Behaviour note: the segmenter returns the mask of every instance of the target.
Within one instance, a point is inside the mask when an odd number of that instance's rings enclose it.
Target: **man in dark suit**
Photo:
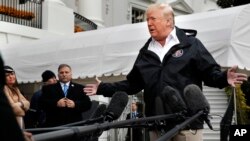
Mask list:
[[[126,139],[126,141],[143,141],[143,129],[141,128],[128,128]],[[143,114],[142,113],[138,111],[138,103],[134,102],[132,102],[131,105],[131,112],[128,114],[127,115],[126,119],[133,119],[142,118],[143,116]],[[132,132],[132,137],[131,135]]]
[[[46,114],[46,117],[45,126],[49,127],[61,125],[79,121],[83,119],[81,113],[88,110],[91,106],[91,102],[90,99],[83,91],[84,86],[72,82],[72,71],[70,66],[66,64],[61,64],[58,68],[58,77],[59,81],[55,84],[45,86],[42,88],[41,103],[40,103]]]

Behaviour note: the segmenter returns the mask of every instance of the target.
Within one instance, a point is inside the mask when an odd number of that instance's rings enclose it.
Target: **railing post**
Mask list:
[[[234,105],[235,98],[234,97],[235,89],[234,87],[231,96],[230,94],[229,102],[228,106],[224,115],[220,123],[220,140],[223,141],[228,141],[229,133],[229,129],[232,123],[232,121],[234,113],[234,107],[235,103]]]

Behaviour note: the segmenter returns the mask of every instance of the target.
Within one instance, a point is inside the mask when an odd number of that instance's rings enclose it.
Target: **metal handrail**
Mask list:
[[[75,20],[75,24],[81,25],[84,27],[81,27],[85,30],[93,30],[97,29],[97,25],[95,23],[81,15],[75,12],[74,11]]]
[[[236,104],[235,99],[236,101],[236,97],[235,94],[236,96],[235,88],[233,88],[234,90],[233,89],[231,96],[230,94],[229,103],[227,109],[220,123],[220,140],[223,141],[228,141],[230,126],[232,123],[233,116],[237,116],[235,115],[234,115],[237,111],[235,106]]]

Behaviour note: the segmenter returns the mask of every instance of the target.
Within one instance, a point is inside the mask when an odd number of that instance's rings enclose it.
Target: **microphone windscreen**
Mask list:
[[[164,115],[165,113],[164,106],[162,100],[158,95],[155,99],[155,115]]]
[[[115,120],[119,118],[126,106],[128,102],[128,97],[127,93],[121,91],[117,91],[119,92],[114,93],[105,113],[106,116],[110,116],[106,118],[113,118],[108,120]]]
[[[94,119],[102,116],[105,112],[107,106],[104,104],[100,104],[90,118]]]
[[[209,113],[210,108],[209,104],[207,100],[201,90],[197,85],[191,84],[187,86],[184,89],[184,99],[192,115],[193,114],[194,114],[201,110],[208,110]]]
[[[164,111],[168,114],[167,112],[169,112],[169,110],[170,109],[173,114],[174,113],[183,112],[187,110],[187,107],[184,101],[181,96],[177,90],[170,86],[165,86],[161,94],[162,97],[165,103],[165,108],[166,106],[165,110],[166,108],[168,111]],[[169,108],[169,109],[167,109],[168,106]]]

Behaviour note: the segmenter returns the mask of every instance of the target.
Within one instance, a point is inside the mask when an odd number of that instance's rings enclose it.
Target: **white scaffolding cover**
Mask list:
[[[15,69],[19,82],[28,82],[41,81],[41,74],[44,70],[49,69],[57,72],[58,65],[62,63],[67,63],[73,68],[73,78],[82,78],[105,75],[108,76],[112,74],[114,75],[127,74],[131,69],[133,65],[140,48],[141,48],[150,36],[148,32],[146,23],[145,23],[132,24],[84,32],[75,34],[69,37],[58,37],[53,39],[39,40],[27,43],[11,44],[0,47],[2,55],[6,64],[11,66]],[[245,68],[250,69],[250,63],[249,59],[250,49],[250,4],[238,7],[230,8],[214,11],[207,12],[176,17],[176,25],[180,28],[194,29],[198,31],[197,36],[211,53],[219,64],[224,67],[228,67],[233,65],[237,65],[241,68]]]

